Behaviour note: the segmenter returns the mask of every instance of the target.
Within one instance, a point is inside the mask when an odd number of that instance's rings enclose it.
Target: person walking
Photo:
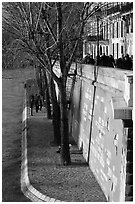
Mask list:
[[[82,63],[85,64],[90,64],[90,59],[91,61],[90,56],[90,54],[88,52],[87,55],[83,58]]]
[[[104,52],[103,55],[101,57],[101,66],[107,66],[108,60],[108,58],[105,54]]]
[[[115,61],[112,55],[109,55],[108,60],[108,66],[111,67],[115,68]]]
[[[132,70],[133,64],[132,66],[132,61],[128,54],[126,54],[125,57],[125,69]]]
[[[30,104],[30,115],[33,116],[33,112],[34,104],[34,95],[32,94],[31,93],[29,102]]]
[[[116,67],[119,68],[124,69],[125,63],[124,55],[122,53],[122,56],[116,60]]]
[[[42,105],[43,107],[42,103],[42,99],[40,93],[38,96],[38,100],[40,112],[42,109]]]
[[[39,108],[39,104],[38,95],[36,93],[35,98],[35,104],[36,112],[38,113]]]

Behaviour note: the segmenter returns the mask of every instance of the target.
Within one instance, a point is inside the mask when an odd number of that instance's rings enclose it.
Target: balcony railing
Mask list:
[[[86,40],[89,41],[97,41],[97,36],[95,35],[88,35],[87,37],[86,35]],[[101,40],[104,40],[103,35],[99,35],[98,38],[99,42]]]

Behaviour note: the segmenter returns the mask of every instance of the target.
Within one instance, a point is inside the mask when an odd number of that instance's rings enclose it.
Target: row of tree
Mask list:
[[[57,144],[61,144],[61,158],[62,164],[70,164],[71,162],[69,147],[69,138],[68,115],[68,108],[66,92],[66,84],[72,62],[78,57],[80,53],[78,48],[82,45],[84,34],[84,28],[89,19],[97,12],[100,6],[100,3],[93,3],[88,2],[84,3],[80,2],[3,2],[2,8],[3,12],[2,18],[3,34],[3,66],[7,67],[9,64],[10,66],[17,60],[22,61],[29,60],[34,62],[40,79],[38,83],[41,85],[40,80],[43,79],[42,90],[44,86],[44,89],[48,106],[48,118],[49,116],[49,93],[51,93],[51,100],[53,111],[54,140]],[[60,71],[60,77],[57,76],[53,69],[57,60],[59,61]],[[56,82],[59,90],[59,102],[56,96],[54,81]]]

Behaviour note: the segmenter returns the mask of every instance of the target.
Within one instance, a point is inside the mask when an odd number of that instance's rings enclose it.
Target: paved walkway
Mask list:
[[[58,150],[58,146],[51,146],[50,143],[53,139],[53,132],[52,121],[47,119],[45,107],[41,112],[37,113],[34,110],[34,116],[29,116],[27,123],[27,132],[25,140],[25,145],[23,149],[26,154],[27,159],[25,159],[24,166],[26,169],[25,173],[22,179],[26,181],[27,189],[25,194],[33,201],[45,201],[50,202],[50,201],[80,202],[106,202],[106,199],[102,191],[89,167],[85,161],[82,155],[75,144],[71,140],[72,145],[70,150],[71,154],[71,165],[67,166],[61,166],[60,161],[60,154],[55,152]]]

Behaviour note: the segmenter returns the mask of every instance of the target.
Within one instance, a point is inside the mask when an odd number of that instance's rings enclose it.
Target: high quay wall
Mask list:
[[[103,191],[108,201],[133,201],[133,118],[132,114],[133,110],[133,71],[102,67],[95,67],[92,65],[77,64],[77,74],[74,85],[72,88],[73,93],[72,94],[69,115],[69,125],[70,133],[74,138],[79,147],[82,151],[84,156]]]

